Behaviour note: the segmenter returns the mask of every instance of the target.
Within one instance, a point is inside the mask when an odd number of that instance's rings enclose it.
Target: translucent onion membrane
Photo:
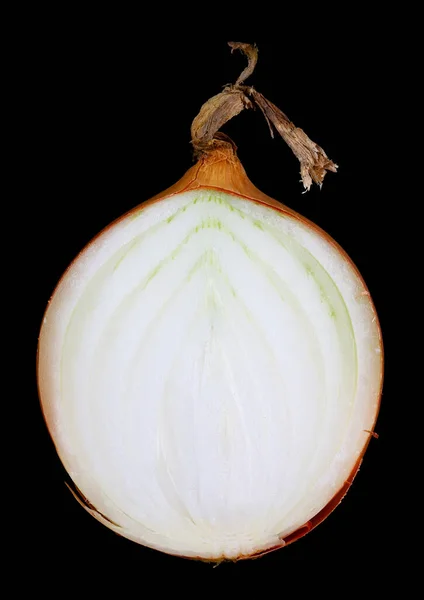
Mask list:
[[[106,229],[77,257],[60,282],[48,306],[40,334],[38,360],[39,393],[46,421],[64,466],[85,500],[87,510],[110,529],[136,542],[172,554],[212,560],[247,558],[287,544],[317,525],[341,500],[358,468],[377,418],[382,380],[382,344],[376,312],[363,281],[345,253],[315,225],[255,189],[235,156],[202,161],[190,170],[181,181],[152,202],[141,205]]]

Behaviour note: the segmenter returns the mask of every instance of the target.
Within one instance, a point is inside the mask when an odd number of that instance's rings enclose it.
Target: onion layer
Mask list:
[[[337,244],[312,223],[258,191],[248,179],[232,149],[220,149],[204,156],[177,184],[152,201],[133,210],[100,234],[77,258],[61,280],[49,304],[40,333],[38,360],[39,391],[45,418],[63,464],[85,499],[87,510],[112,530],[141,544],[170,553],[212,560],[244,558],[287,544],[313,527],[333,509],[352,481],[375,425],[382,383],[382,345],[377,317],[369,294],[355,267]]]

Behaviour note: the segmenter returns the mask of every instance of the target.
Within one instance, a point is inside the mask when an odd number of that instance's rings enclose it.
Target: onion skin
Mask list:
[[[282,540],[282,544],[269,549],[269,550],[244,558],[250,558],[262,556],[268,553],[286,546],[296,541],[314,529],[318,525],[327,518],[340,503],[348,491],[361,465],[364,454],[368,446],[370,440],[373,435],[371,432],[370,435],[363,449],[362,453],[345,483],[328,504],[317,514],[294,532]],[[381,396],[381,387],[380,389],[380,398]]]
[[[231,144],[226,142],[217,144],[215,148],[203,155],[194,166],[190,168],[180,180],[169,188],[133,209],[112,223],[89,243],[86,249],[102,234],[123,219],[134,213],[138,213],[146,207],[179,193],[211,188],[261,204],[291,216],[312,228],[334,246],[337,250],[352,267],[363,284],[365,291],[367,289],[359,272],[346,253],[331,237],[315,224],[291,209],[268,196],[255,187],[248,177]],[[287,545],[299,539],[314,528],[326,518],[341,501],[349,489],[360,466],[373,432],[379,409],[383,382],[383,369],[384,359],[381,332],[371,298],[368,300],[372,306],[379,333],[379,339],[381,376],[373,426],[360,453],[355,465],[346,481],[324,508],[302,526],[282,540],[280,544],[266,550],[248,556],[240,555],[235,560],[257,557]],[[56,430],[53,418],[53,408],[41,396],[40,385],[38,381],[41,406],[47,427],[55,443],[55,437],[60,434]],[[84,507],[98,520],[102,522],[108,518],[98,512],[94,508],[77,498]],[[220,562],[225,557],[215,557],[209,560],[201,556],[196,559],[211,562]],[[37,357],[37,363],[39,363],[40,357],[38,348]],[[37,365],[37,379],[39,376],[39,364]],[[68,267],[61,280],[65,277],[70,267]],[[74,261],[78,260],[80,253]]]

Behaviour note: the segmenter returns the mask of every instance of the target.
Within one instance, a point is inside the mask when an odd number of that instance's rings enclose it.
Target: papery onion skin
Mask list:
[[[86,249],[75,259],[74,264],[98,238],[128,216],[137,214],[153,204],[169,198],[179,193],[212,189],[263,205],[294,218],[326,239],[355,271],[362,283],[367,300],[374,313],[375,326],[378,327],[380,364],[379,370],[380,376],[378,392],[375,398],[375,409],[373,419],[370,425],[368,435],[363,446],[360,450],[350,474],[328,503],[312,518],[272,547],[259,550],[248,555],[239,555],[232,558],[236,560],[261,555],[296,541],[325,519],[340,502],[348,490],[359,468],[365,451],[372,436],[379,409],[383,379],[383,348],[381,334],[376,313],[366,287],[358,271],[348,256],[332,238],[317,226],[299,214],[261,192],[249,180],[233,149],[228,146],[222,146],[204,156],[173,186],[119,218],[90,242]],[[43,326],[41,327],[37,369],[41,404],[46,423],[62,460],[66,465],[66,457],[61,455],[60,444],[61,431],[56,430],[55,408],[52,404],[51,395],[45,394],[46,380],[49,376],[49,366],[46,362],[44,348],[50,344]],[[98,520],[118,533],[126,537],[133,538],[112,525],[113,521],[93,508],[82,502],[83,506]],[[228,558],[228,556],[219,555],[215,556],[189,556],[200,560],[219,561]],[[157,548],[171,554],[180,554],[165,548]],[[71,265],[59,284],[67,277]]]

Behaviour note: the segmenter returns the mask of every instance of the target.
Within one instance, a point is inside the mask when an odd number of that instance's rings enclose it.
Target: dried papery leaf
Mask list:
[[[257,47],[250,44],[234,42],[229,42],[229,47],[242,51],[248,59],[248,65],[242,72],[233,86],[227,86],[221,93],[214,96],[205,103],[194,120],[191,128],[192,142],[197,157],[211,150],[216,146],[213,142],[218,132],[223,125],[246,108],[253,108],[257,105],[261,110],[267,122],[273,138],[272,125],[289,146],[300,162],[300,171],[304,187],[308,192],[313,182],[321,186],[327,171],[337,172],[337,165],[328,158],[324,150],[307,136],[303,130],[295,126],[281,110],[251,86],[242,85],[245,80],[253,73],[258,59]]]
[[[256,46],[251,44],[236,42],[229,42],[228,44],[231,48],[232,53],[236,48],[244,53],[248,60],[248,65],[242,72],[238,78],[235,84],[236,87],[242,85],[247,78],[252,74],[256,66],[258,58],[258,50]]]
[[[211,142],[221,127],[228,121],[238,114],[245,108],[251,108],[252,104],[242,90],[234,89],[227,89],[211,98],[202,106],[198,115],[193,121],[191,128],[192,143],[197,153],[202,152],[209,147]]]
[[[324,150],[307,136],[303,130],[295,126],[283,112],[271,102],[266,99],[263,95],[250,87],[250,94],[254,100],[255,104],[261,109],[268,122],[272,123],[277,131],[286,142],[300,162],[302,181],[306,190],[309,190],[313,182],[321,186],[327,171],[337,172],[337,165],[328,158]]]

